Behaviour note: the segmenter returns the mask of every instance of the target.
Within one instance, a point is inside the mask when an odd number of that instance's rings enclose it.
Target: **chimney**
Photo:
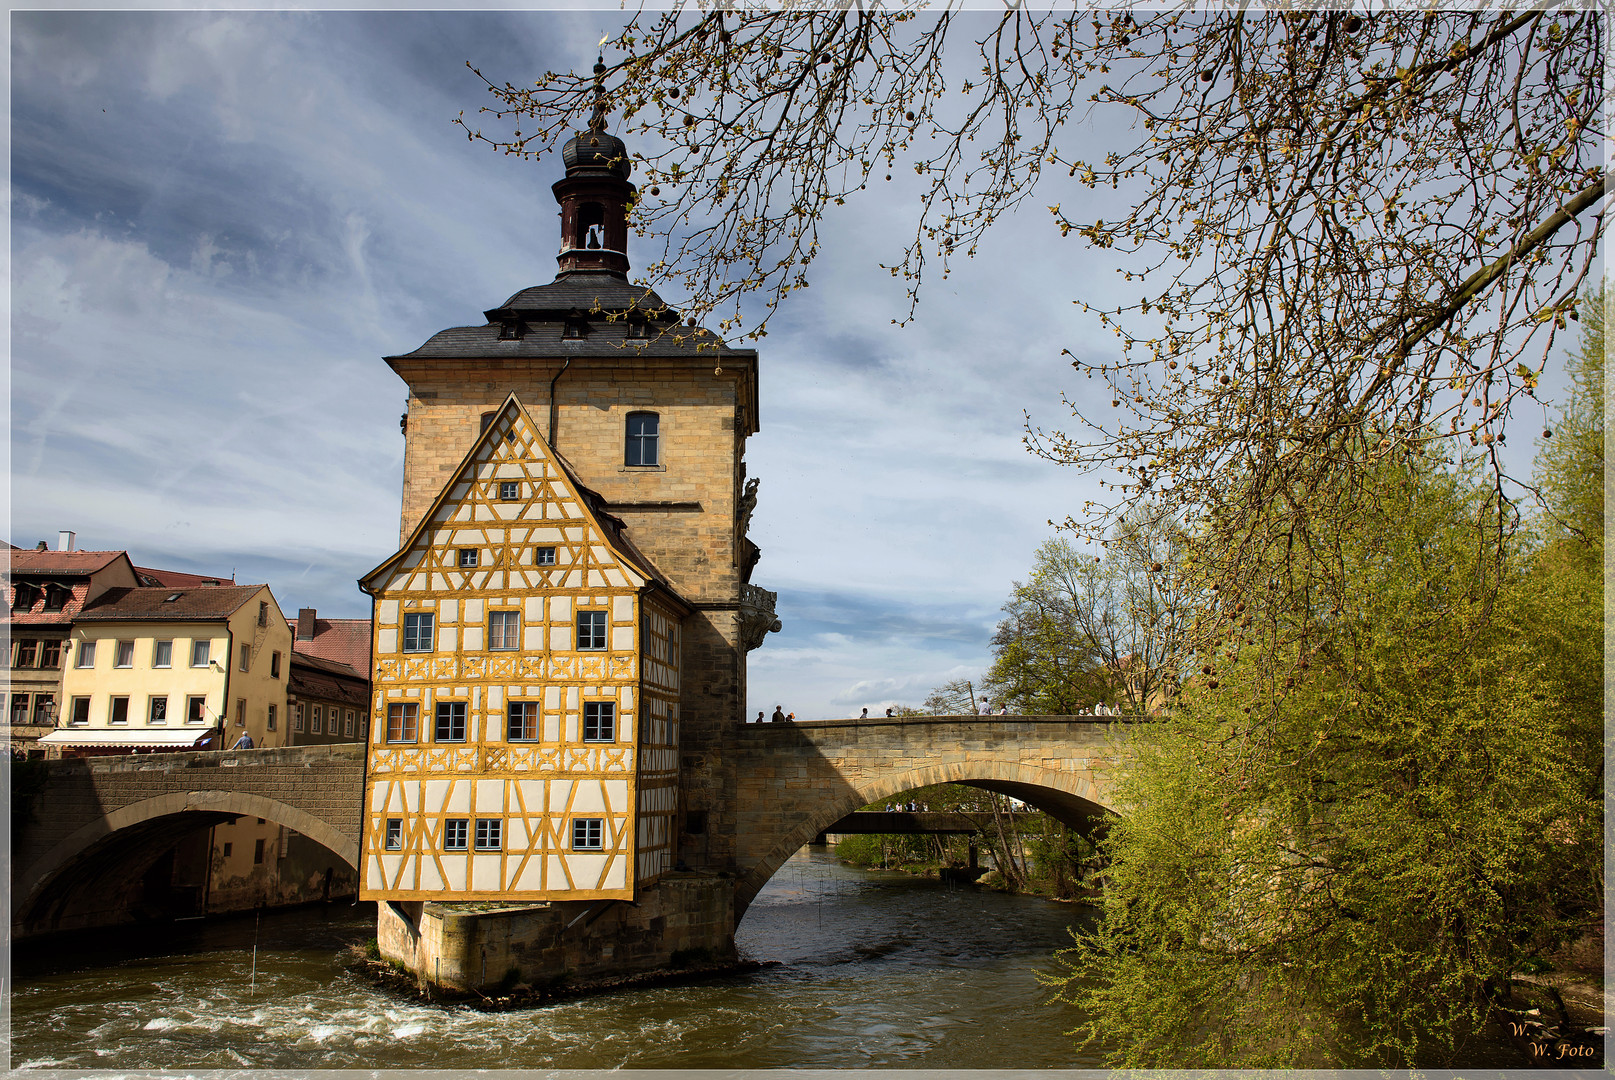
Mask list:
[[[298,613],[297,630],[297,639],[303,641],[312,640],[315,635],[316,609],[312,608],[300,608]]]
[[[59,530],[58,549],[60,551],[70,552],[74,550],[74,546],[76,534],[74,531],[64,530]]]

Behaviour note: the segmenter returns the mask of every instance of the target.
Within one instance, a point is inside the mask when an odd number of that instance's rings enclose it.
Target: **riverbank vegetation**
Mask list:
[[[1096,846],[1087,835],[1000,793],[956,784],[942,784],[904,793],[893,808],[914,804],[924,812],[961,814],[977,828],[974,834],[858,834],[841,837],[834,850],[838,858],[858,866],[964,878],[970,866],[972,847],[976,853],[977,878],[984,884],[1007,892],[1079,900],[1093,895]],[[864,811],[882,811],[889,808],[885,803],[865,806]]]

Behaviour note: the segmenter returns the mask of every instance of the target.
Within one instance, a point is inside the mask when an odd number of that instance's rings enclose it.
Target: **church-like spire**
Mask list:
[[[559,260],[560,273],[605,272],[625,277],[628,269],[626,217],[636,190],[628,180],[632,168],[624,142],[606,131],[607,97],[604,84],[605,66],[601,55],[594,66],[595,92],[593,111],[586,130],[576,134],[564,144],[561,156],[568,172],[552,189],[561,207],[562,233]]]

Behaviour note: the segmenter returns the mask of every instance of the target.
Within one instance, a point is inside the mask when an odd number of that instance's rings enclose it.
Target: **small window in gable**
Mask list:
[[[472,548],[463,548],[458,550],[458,556],[457,563],[460,568],[474,568],[478,566],[478,558],[479,554],[478,549]]]
[[[535,565],[544,566],[552,566],[556,564],[556,550],[553,546],[536,547],[534,554]]]
[[[493,423],[498,414],[496,411],[482,413],[480,419],[479,434],[486,432]]]
[[[517,500],[520,496],[520,484],[516,481],[501,481],[499,485],[499,498],[503,501],[508,501]]]

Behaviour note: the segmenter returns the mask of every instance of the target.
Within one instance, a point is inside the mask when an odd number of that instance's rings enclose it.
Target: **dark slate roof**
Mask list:
[[[607,272],[574,272],[560,275],[552,284],[525,289],[511,296],[502,307],[486,310],[487,325],[455,327],[439,332],[415,351],[385,359],[480,358],[528,358],[587,357],[750,356],[755,350],[736,350],[720,344],[714,350],[715,335],[696,338],[693,328],[676,326],[680,314],[653,292]],[[608,320],[607,313],[642,312],[655,322],[647,337],[629,339],[627,319]],[[563,339],[563,331],[575,311],[586,321],[587,333],[580,339]],[[505,323],[519,321],[524,329],[521,338],[500,340]]]
[[[189,620],[225,619],[267,587],[263,585],[240,586],[204,586],[182,589],[167,587],[112,588],[79,612],[78,621]]]

